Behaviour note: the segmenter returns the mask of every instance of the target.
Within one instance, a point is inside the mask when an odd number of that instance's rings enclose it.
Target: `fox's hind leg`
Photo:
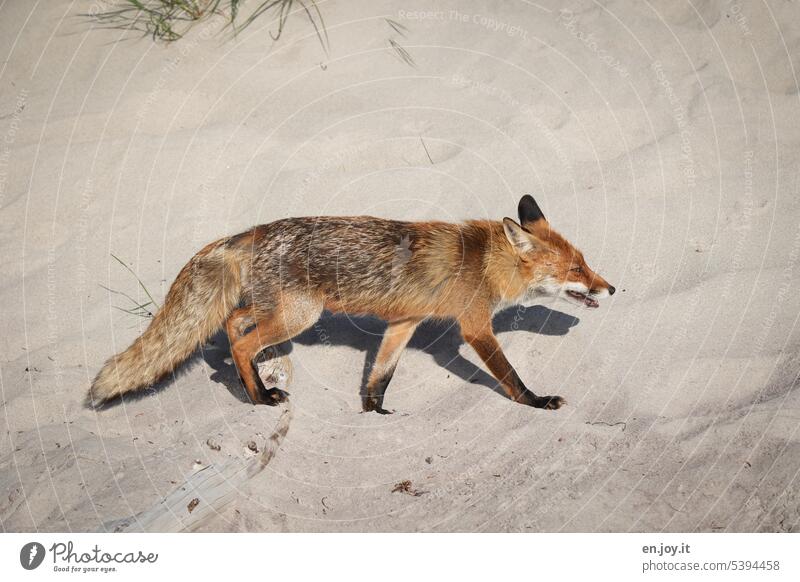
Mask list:
[[[316,322],[322,311],[322,303],[304,296],[290,297],[284,295],[281,299],[281,306],[267,313],[262,312],[251,306],[235,310],[229,317],[226,324],[226,329],[230,340],[233,359],[240,376],[253,403],[276,404],[285,399],[285,393],[275,388],[266,390],[257,374],[254,359],[264,348],[281,343],[299,334]]]
[[[382,408],[386,389],[392,377],[398,361],[403,350],[409,342],[421,319],[405,319],[400,321],[391,322],[385,332],[366,386],[366,392],[362,396],[362,404],[364,412],[375,411],[385,415],[389,412]]]

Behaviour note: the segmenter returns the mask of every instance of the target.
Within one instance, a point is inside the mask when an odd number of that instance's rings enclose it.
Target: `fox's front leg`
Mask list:
[[[527,389],[517,373],[505,356],[497,339],[492,332],[490,324],[479,326],[465,327],[462,322],[462,334],[464,338],[473,348],[485,363],[494,376],[500,383],[508,397],[517,402],[538,408],[551,409],[557,409],[567,403],[561,396],[539,396]]]

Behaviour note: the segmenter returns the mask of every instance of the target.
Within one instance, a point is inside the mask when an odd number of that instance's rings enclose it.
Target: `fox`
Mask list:
[[[511,401],[536,408],[557,410],[567,403],[560,395],[538,395],[528,388],[505,356],[491,325],[494,313],[511,305],[531,303],[542,297],[556,297],[588,309],[598,308],[599,300],[615,294],[615,288],[589,267],[582,253],[553,229],[532,196],[524,195],[517,205],[518,220],[470,220],[460,223],[432,221],[411,222],[364,216],[283,218],[210,243],[193,256],[181,270],[167,293],[163,307],[156,313],[146,330],[124,351],[107,360],[91,384],[88,401],[94,406],[154,384],[170,373],[224,326],[234,363],[251,403],[277,405],[288,396],[276,387],[266,388],[257,373],[256,358],[264,349],[288,341],[316,323],[324,311],[376,317],[388,323],[361,396],[362,412],[391,413],[383,407],[385,394],[402,353],[419,325],[426,319],[456,321],[464,340],[476,352]]]

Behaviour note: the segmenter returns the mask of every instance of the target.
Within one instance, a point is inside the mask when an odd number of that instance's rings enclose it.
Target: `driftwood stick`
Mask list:
[[[260,454],[249,459],[234,458],[219,464],[211,464],[196,471],[181,485],[153,506],[135,515],[104,523],[100,531],[113,532],[176,532],[191,531],[197,528],[206,520],[221,513],[240,493],[245,484],[261,474],[278,450],[289,429],[292,416],[292,404],[288,401],[271,435],[265,439]],[[259,372],[267,385],[286,385],[292,376],[288,358],[273,351],[269,360],[259,363]]]

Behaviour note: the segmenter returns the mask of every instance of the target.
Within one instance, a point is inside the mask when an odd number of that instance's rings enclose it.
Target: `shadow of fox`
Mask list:
[[[351,316],[326,312],[315,325],[281,346],[282,353],[290,354],[294,343],[310,346],[323,344],[332,347],[346,347],[366,353],[359,394],[366,398],[369,375],[375,364],[382,337],[387,327],[386,322],[376,318],[360,316]],[[457,323],[430,321],[420,325],[407,347],[430,355],[436,364],[462,380],[481,385],[504,394],[496,379],[461,355],[460,348],[464,343]],[[565,335],[581,321],[577,318],[539,305],[528,307],[514,307],[503,310],[494,317],[493,326],[496,333],[519,331],[542,335],[559,336]],[[234,365],[226,363],[229,353],[226,348],[203,349],[203,358],[214,371],[209,379],[223,384],[240,400],[248,403],[247,393],[242,388]],[[214,337],[213,345],[222,346],[228,343],[227,337],[221,333]]]

